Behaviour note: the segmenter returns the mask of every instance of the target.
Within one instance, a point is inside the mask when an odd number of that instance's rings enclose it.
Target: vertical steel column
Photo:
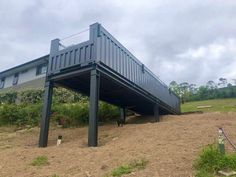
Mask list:
[[[49,125],[50,121],[51,107],[53,91],[53,82],[51,81],[47,81],[46,80],[45,85],[44,102],[42,115],[41,124],[40,134],[39,141],[39,147],[46,147],[48,142],[48,137]]]
[[[94,69],[91,71],[90,78],[90,98],[89,117],[89,123],[88,142],[88,146],[91,146],[96,147],[98,144],[98,108],[99,96],[100,76],[98,70]]]
[[[120,119],[122,122],[124,124],[126,120],[126,111],[124,107],[121,107],[120,110]]]
[[[49,80],[49,76],[51,71],[52,59],[52,55],[59,51],[59,47],[60,43],[58,42],[61,40],[57,39],[55,39],[51,41],[50,55],[47,70],[45,86],[44,101],[43,109],[42,113],[41,124],[40,134],[39,141],[39,147],[46,147],[48,142],[48,133],[50,120],[51,108],[52,99],[53,91],[53,85],[54,85],[53,81],[51,81]]]
[[[155,104],[153,110],[154,108],[154,117],[156,122],[159,122],[160,121],[159,110],[159,105],[157,104]]]

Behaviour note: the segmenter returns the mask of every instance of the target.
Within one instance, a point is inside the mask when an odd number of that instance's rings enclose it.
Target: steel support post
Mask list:
[[[42,116],[41,121],[41,125],[39,141],[39,147],[46,147],[48,142],[48,137],[49,125],[50,121],[51,107],[53,91],[53,82],[51,81],[47,81],[46,80],[45,85],[44,102]]]
[[[159,122],[160,121],[159,110],[159,105],[155,104],[153,110],[154,108],[154,114],[155,122]]]
[[[120,120],[121,120],[123,124],[125,124],[126,118],[126,111],[124,107],[121,107],[120,110]]]
[[[89,124],[88,141],[88,146],[96,147],[98,144],[98,109],[99,95],[100,77],[98,70],[95,69],[91,71],[90,78],[90,98],[89,117]]]

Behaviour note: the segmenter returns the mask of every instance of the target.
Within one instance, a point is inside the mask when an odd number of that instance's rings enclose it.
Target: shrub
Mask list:
[[[18,112],[17,106],[12,104],[8,105],[10,104],[3,104],[0,108],[0,125],[10,124],[14,124],[16,121],[17,120],[18,120],[20,116]]]
[[[100,102],[99,105],[99,114],[98,112],[100,120],[101,121],[106,121],[119,117],[119,113],[120,115],[118,107],[112,105],[104,102]]]
[[[74,126],[78,125],[79,124],[87,124],[88,122],[89,113],[88,112],[88,102],[86,103],[81,103],[65,104],[55,105],[53,108],[52,120],[53,119],[57,121],[57,122],[61,122],[63,126],[63,127]]]
[[[42,103],[44,92],[44,90],[27,90],[17,93],[15,92],[0,94],[0,100],[5,100],[4,104],[0,105],[0,125],[13,124],[21,126],[25,125],[29,125],[33,126],[38,124],[41,117],[42,107]],[[62,88],[55,88],[54,90],[52,112],[52,119],[63,124],[64,127],[82,125],[88,123],[89,119],[89,104],[88,97],[83,96],[80,94],[72,92]],[[106,121],[110,119],[115,118],[119,116],[119,111],[117,107],[111,105],[104,102],[99,102],[99,113],[100,121]],[[17,96],[20,101],[18,104],[15,104]]]
[[[54,88],[53,93],[53,103],[73,103],[74,101],[75,95],[76,93],[63,88]]]
[[[85,100],[81,100],[79,103],[65,104],[57,104],[53,106],[53,112],[52,116],[53,120],[54,120],[61,123],[64,127],[82,125],[88,124],[89,120],[89,104],[88,100],[83,99]],[[116,118],[119,116],[119,112],[117,107],[104,102],[100,102],[99,111],[99,115],[100,119],[98,120],[107,121]]]
[[[227,154],[225,155],[220,153],[220,152],[217,146],[215,145],[209,145],[204,149],[200,155],[200,157],[196,160],[195,165],[194,165],[197,171],[197,172],[196,176],[199,177],[206,175],[204,176],[211,176],[215,174],[220,170],[236,170],[236,154]]]
[[[12,104],[17,102],[21,104],[35,104],[40,103],[43,101],[44,93],[44,89],[36,89],[32,90],[26,90],[18,92],[12,91],[1,93],[0,94],[0,103],[3,104],[3,103],[8,104]],[[78,93],[62,88],[54,88],[53,93],[53,102],[54,104],[61,103],[73,103],[78,102],[82,100],[88,100],[87,97],[85,97]]]
[[[42,90],[29,90],[23,91],[18,93],[20,101],[20,103],[27,104],[33,104],[42,102],[43,98],[44,90],[40,89]]]
[[[17,92],[11,91],[7,92],[5,92],[0,94],[0,104],[11,104],[16,102],[17,96]]]
[[[41,117],[42,107],[42,105],[41,104],[29,105],[25,105],[7,104],[2,104],[4,105],[0,106],[0,126],[8,124],[21,126],[25,125],[29,125],[33,126],[37,125]]]

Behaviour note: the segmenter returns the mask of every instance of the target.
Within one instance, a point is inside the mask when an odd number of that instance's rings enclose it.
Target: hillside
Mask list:
[[[235,129],[236,121],[236,113],[215,113],[193,114],[178,116],[161,116],[161,123],[153,123],[153,117],[131,117],[128,122],[124,127],[118,127],[114,124],[104,125],[99,127],[99,142],[100,146],[96,148],[87,148],[87,127],[79,128],[70,128],[64,129],[53,127],[50,128],[49,144],[49,148],[37,148],[39,129],[35,128],[27,130],[21,130],[14,132],[13,128],[5,127],[0,128],[0,176],[8,177],[12,176],[37,177],[41,177],[45,176],[52,177],[100,177],[109,176],[113,170],[122,165],[128,164],[134,161],[145,159],[147,163],[145,169],[136,170],[132,173],[125,176],[152,177],[188,177],[194,175],[193,163],[204,146],[217,141],[217,131],[219,126],[223,126],[234,142],[236,142],[236,133]],[[32,161],[39,156],[47,157],[49,162],[42,166],[32,165]],[[63,142],[58,148],[56,145],[56,139],[60,133],[63,137]]]
[[[217,99],[207,100],[201,101],[187,102],[181,105],[181,109],[182,113],[193,112],[197,111],[206,112],[236,112],[236,98],[227,98],[225,99]],[[200,109],[196,108],[199,106],[212,106],[209,108],[204,108]]]

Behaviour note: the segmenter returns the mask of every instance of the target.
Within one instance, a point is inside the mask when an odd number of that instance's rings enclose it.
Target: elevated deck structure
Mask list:
[[[159,121],[159,114],[180,114],[180,99],[143,64],[135,57],[119,42],[106,30],[98,23],[94,24],[90,25],[89,32],[89,40],[60,50],[60,40],[58,39],[52,40],[51,45],[50,56],[45,85],[45,92],[44,105],[41,123],[41,129],[39,141],[39,147],[47,147],[49,124],[53,87],[55,84],[82,93],[90,97],[89,116],[88,146],[98,146],[98,105],[99,99],[118,106],[121,108],[121,119],[125,120],[125,110],[128,109],[141,114],[155,115],[156,120]]]

